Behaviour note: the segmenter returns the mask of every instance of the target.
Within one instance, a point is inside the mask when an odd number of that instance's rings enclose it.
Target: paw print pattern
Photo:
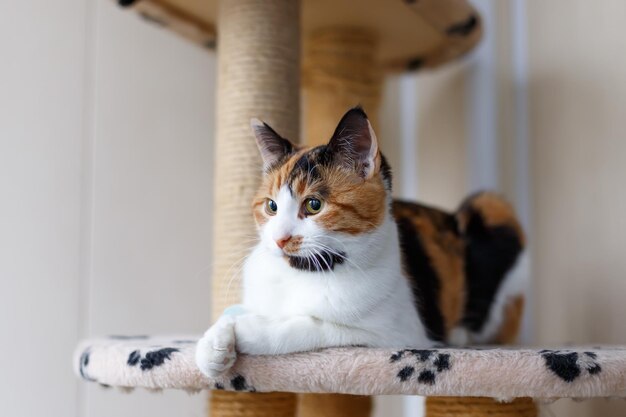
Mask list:
[[[147,352],[142,359],[141,351],[137,350],[130,353],[127,361],[127,365],[132,367],[139,364],[141,370],[146,371],[164,364],[166,360],[170,360],[172,353],[180,351],[176,348],[163,348],[156,350]]]
[[[594,375],[598,374],[603,370],[597,360],[597,355],[592,352],[579,352],[565,351],[543,350],[539,352],[543,358],[548,369],[566,382],[571,383],[579,377],[586,371],[590,375]]]
[[[233,390],[237,391],[256,392],[255,388],[249,384],[245,377],[239,374],[237,374],[228,381],[227,385],[229,385]],[[227,388],[223,382],[216,382],[213,389],[220,390],[224,390]]]
[[[250,385],[249,384],[246,380],[246,378],[241,375],[237,375],[231,379],[230,382],[231,387],[236,391],[256,392],[256,389]]]
[[[402,362],[405,366],[402,367],[397,374],[398,379],[403,383],[413,377],[417,378],[417,382],[431,385],[435,384],[437,375],[450,369],[450,355],[447,353],[441,353],[436,350],[428,350],[409,349],[399,351],[391,355],[390,360],[391,363]]]
[[[97,382],[96,380],[88,375],[88,368],[90,360],[90,353],[91,355],[90,349],[86,349],[81,355],[79,359],[79,372],[82,378],[88,381],[93,382]]]

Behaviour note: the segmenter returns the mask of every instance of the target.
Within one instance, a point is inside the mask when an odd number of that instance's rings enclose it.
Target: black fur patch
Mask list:
[[[506,275],[513,267],[523,248],[519,235],[513,228],[505,226],[488,227],[485,223],[482,214],[471,208],[467,208],[469,219],[464,237],[466,245],[465,257],[466,261],[465,265],[467,300],[463,321],[464,325],[472,331],[480,332],[487,320],[495,295]]]
[[[119,5],[123,7],[128,7],[134,4],[137,0],[118,0],[118,5]]]
[[[447,35],[458,36],[467,36],[477,28],[479,23],[479,19],[476,15],[472,14],[465,21],[454,24],[449,27],[446,31]]]
[[[269,152],[276,157],[278,157],[275,162],[266,169],[266,172],[270,172],[282,166],[289,157],[293,154],[295,150],[292,143],[287,139],[278,134],[271,126],[264,122],[262,123],[266,132],[263,132],[263,142],[267,142],[268,150],[272,150]]]
[[[443,341],[445,336],[444,321],[438,303],[440,288],[438,275],[432,266],[428,255],[411,220],[406,218],[397,218],[399,237],[405,268],[411,279],[413,293],[418,311],[424,323],[429,338],[435,341]]]
[[[381,159],[380,173],[381,173],[384,184],[386,189],[390,192],[392,191],[392,178],[393,180],[391,168],[385,156],[381,153],[380,155]]]
[[[343,263],[346,258],[346,254],[342,252],[338,255],[325,251],[321,251],[310,257],[289,256],[287,258],[291,267],[300,270],[314,272],[319,272],[323,271],[334,270],[335,266]]]
[[[315,158],[315,153],[309,152],[301,156],[296,162],[287,180],[287,183],[291,193],[293,196],[293,184],[297,178],[301,178],[305,179],[306,183],[310,185],[321,180],[321,177],[318,166],[319,162]]]
[[[223,384],[219,383],[216,383],[215,385],[215,389],[219,390],[223,390],[225,389]]]

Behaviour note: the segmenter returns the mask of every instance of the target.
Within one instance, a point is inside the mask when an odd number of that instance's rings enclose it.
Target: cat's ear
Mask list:
[[[381,159],[378,147],[378,141],[369,121],[366,114],[361,107],[355,107],[347,112],[342,118],[337,127],[328,145],[329,148],[338,162],[349,168],[355,169],[362,178],[369,179],[380,170]]]
[[[255,136],[257,145],[260,151],[263,161],[264,170],[266,171],[285,156],[293,152],[294,147],[290,141],[282,137],[277,133],[267,124],[257,119],[253,118],[250,123],[253,132]]]

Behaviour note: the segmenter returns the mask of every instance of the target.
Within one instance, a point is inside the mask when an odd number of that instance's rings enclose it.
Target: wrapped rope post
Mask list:
[[[240,285],[239,267],[251,239],[256,235],[251,210],[252,198],[260,182],[261,160],[248,123],[253,116],[264,119],[287,137],[297,139],[299,131],[300,51],[300,2],[296,0],[220,0],[218,15],[218,56],[217,121],[215,175],[213,277],[212,292],[212,316],[215,320],[226,307],[240,301]],[[244,416],[248,417],[295,416],[296,394],[237,394],[215,391],[210,406],[210,415],[214,417]]]
[[[317,31],[306,38],[302,77],[303,78],[304,134],[306,145],[315,146],[326,143],[332,135],[338,119],[348,109],[358,104],[364,107],[372,123],[376,128],[382,91],[383,74],[380,64],[376,61],[377,37],[373,31],[362,28],[336,27]],[[306,417],[367,417],[372,413],[372,399],[368,396],[333,394],[301,394],[299,402],[299,417]]]

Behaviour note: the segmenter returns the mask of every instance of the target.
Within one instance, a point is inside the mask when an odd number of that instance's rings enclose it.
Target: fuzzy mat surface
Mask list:
[[[196,337],[183,337],[113,336],[108,338],[83,341],[77,348],[74,361],[76,373],[86,380],[109,386],[126,388],[141,387],[151,389],[173,388],[194,391],[204,389],[221,389],[233,391],[326,392],[369,395],[392,394],[406,394],[430,396],[482,396],[505,400],[520,397],[551,399],[555,398],[626,397],[626,347],[569,347],[561,349],[443,348],[402,350],[361,348],[335,348],[312,352],[275,356],[256,356],[240,355],[232,369],[222,377],[213,380],[203,376],[196,367],[194,357]]]

